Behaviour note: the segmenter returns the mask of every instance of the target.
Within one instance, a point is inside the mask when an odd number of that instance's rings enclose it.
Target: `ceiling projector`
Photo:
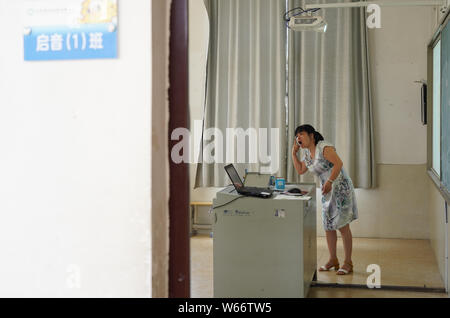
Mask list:
[[[291,30],[300,32],[303,31],[307,31],[326,32],[327,26],[327,24],[321,16],[294,16],[289,19],[288,26]]]

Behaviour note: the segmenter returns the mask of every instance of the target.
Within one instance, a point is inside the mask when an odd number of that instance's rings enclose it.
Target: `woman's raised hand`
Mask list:
[[[294,155],[297,154],[298,150],[299,152],[300,147],[297,143],[297,141],[295,138],[292,150],[292,152]]]

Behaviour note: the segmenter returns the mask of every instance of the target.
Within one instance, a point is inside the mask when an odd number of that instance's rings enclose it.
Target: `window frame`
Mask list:
[[[434,53],[434,48],[440,41],[441,45],[441,66],[442,64],[442,48],[441,35],[443,30],[449,22],[450,18],[450,11],[447,11],[447,15],[442,19],[428,46],[428,59],[427,64],[428,68],[427,75],[428,79],[427,110],[427,165],[427,173],[438,190],[447,202],[450,203],[450,192],[445,187],[442,182],[442,117],[440,116],[440,173],[439,176],[433,168],[433,122],[434,124],[433,110],[434,106],[433,101],[434,90],[433,85]],[[441,79],[440,94],[440,111],[442,114],[442,68],[440,74]]]
[[[440,67],[441,69],[442,61],[442,50],[441,33],[438,34],[440,35],[436,38],[431,47],[432,55],[432,60],[431,64],[432,68],[431,77],[432,84],[431,89],[428,93],[433,95],[431,99],[431,110],[432,114],[431,121],[431,158],[430,169],[433,174],[437,180],[442,181],[442,120],[440,115],[439,120],[439,174],[434,168],[434,143],[434,124],[435,126],[434,113],[435,108],[434,101],[434,50],[439,43],[440,47],[440,53],[439,51],[440,59]],[[439,100],[439,113],[442,113],[442,70],[440,69],[439,72],[440,81]]]

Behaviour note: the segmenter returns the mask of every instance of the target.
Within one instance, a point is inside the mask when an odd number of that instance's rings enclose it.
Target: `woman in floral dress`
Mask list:
[[[325,271],[336,270],[338,275],[344,275],[353,272],[353,265],[351,257],[352,249],[352,236],[349,224],[354,220],[358,218],[358,214],[353,184],[350,178],[345,171],[341,160],[337,154],[333,145],[325,140],[321,134],[315,131],[314,127],[307,125],[298,126],[295,132],[296,139],[292,149],[292,156],[295,168],[299,174],[303,174],[309,170],[314,173],[319,177],[322,191],[322,213],[323,225],[325,230],[330,257],[327,263],[319,268],[319,271]],[[336,252],[337,238],[336,230],[340,231],[343,241],[345,255],[344,265],[339,269],[339,263]],[[297,154],[300,148],[304,149],[304,154],[299,161]]]

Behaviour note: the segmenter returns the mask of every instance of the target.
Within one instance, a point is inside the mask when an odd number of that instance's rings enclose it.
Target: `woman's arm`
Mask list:
[[[338,177],[343,165],[342,161],[341,160],[337,154],[334,148],[329,146],[326,146],[323,151],[323,155],[325,159],[334,164],[333,165],[333,166],[331,174],[329,178],[329,179],[332,183]]]

